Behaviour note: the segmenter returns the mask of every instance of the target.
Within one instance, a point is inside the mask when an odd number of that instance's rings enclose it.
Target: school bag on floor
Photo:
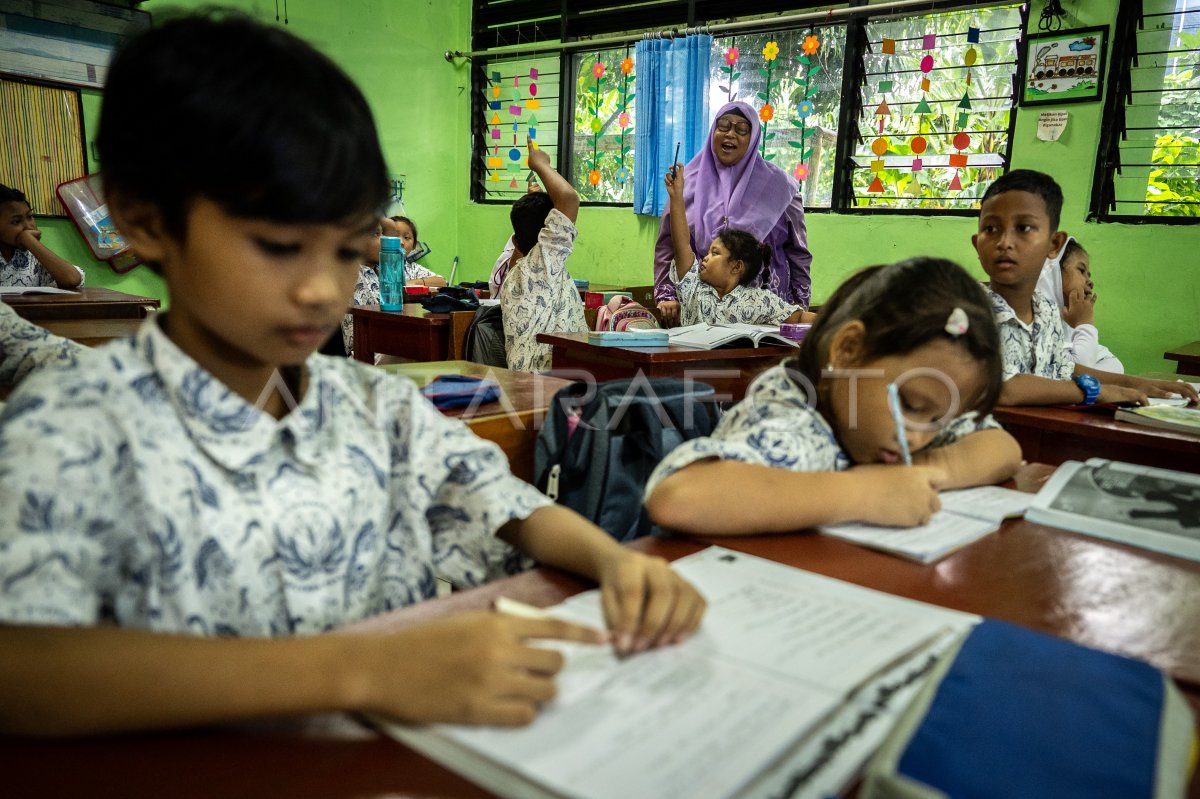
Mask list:
[[[661,459],[683,441],[711,434],[715,422],[710,399],[715,390],[706,384],[676,379],[639,377],[595,384],[575,383],[558,391],[535,445],[535,484],[552,499],[579,512],[621,542],[650,534],[652,526],[642,504],[645,484]]]

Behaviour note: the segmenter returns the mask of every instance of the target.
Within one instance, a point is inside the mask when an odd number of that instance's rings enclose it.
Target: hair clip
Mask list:
[[[956,338],[966,333],[969,328],[969,320],[965,311],[959,307],[955,307],[949,316],[945,325],[945,331],[951,336]]]

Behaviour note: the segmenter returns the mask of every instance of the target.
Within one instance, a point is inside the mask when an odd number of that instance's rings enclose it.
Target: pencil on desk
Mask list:
[[[502,614],[520,618],[541,619],[550,618],[548,614],[542,609],[500,595],[493,602],[493,609],[497,612]]]

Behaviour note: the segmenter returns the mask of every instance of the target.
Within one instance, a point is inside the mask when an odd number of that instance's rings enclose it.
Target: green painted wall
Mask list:
[[[390,169],[407,175],[406,206],[433,250],[425,264],[445,275],[452,255],[461,256],[460,279],[484,279],[510,232],[506,206],[478,205],[469,201],[469,66],[462,60],[451,66],[441,55],[447,49],[469,49],[469,2],[465,0],[357,0],[338,4],[319,0],[289,0],[290,30],[309,40],[341,64],[362,86],[375,112]],[[1013,153],[1014,165],[1051,172],[1063,186],[1067,199],[1061,227],[1076,235],[1091,252],[1098,294],[1097,317],[1103,341],[1121,357],[1132,372],[1170,368],[1160,356],[1164,349],[1200,338],[1200,227],[1105,225],[1085,222],[1100,129],[1101,103],[1062,105],[1071,114],[1066,133],[1058,142],[1039,142],[1035,136],[1037,112],[1054,106],[1019,110]],[[983,278],[969,241],[975,222],[962,218],[850,216],[816,213],[809,215],[810,246],[814,254],[814,300],[823,300],[846,275],[863,265],[925,254],[954,258]],[[638,217],[626,209],[586,207],[580,211],[578,244],[570,262],[573,274],[598,282],[636,285],[652,283],[651,258],[658,220]],[[158,281],[142,267],[122,279],[99,267],[89,269],[89,284],[153,293]],[[1096,0],[1076,6],[1069,28],[1114,23],[1118,0]],[[83,244],[66,223],[46,223],[48,244],[76,243],[62,249],[85,263]],[[221,4],[240,8],[273,23],[275,0],[227,0]],[[199,0],[151,0],[141,7],[156,14],[170,8],[207,5]]]

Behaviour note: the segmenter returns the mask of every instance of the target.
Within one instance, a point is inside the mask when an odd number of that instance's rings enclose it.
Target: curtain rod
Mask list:
[[[454,51],[447,50],[443,57],[449,62],[456,58],[471,58],[479,56],[501,57],[528,52],[555,52],[593,49],[599,45],[626,44],[648,38],[673,38],[681,36],[781,25],[818,20],[830,21],[869,13],[873,14],[918,6],[938,6],[937,0],[894,0],[871,5],[856,6],[786,15],[771,19],[766,18],[676,29],[667,29],[656,32],[603,37],[586,40],[552,43],[534,43],[506,46],[488,50]],[[946,3],[952,5],[972,6],[980,3],[968,1],[961,3]]]

